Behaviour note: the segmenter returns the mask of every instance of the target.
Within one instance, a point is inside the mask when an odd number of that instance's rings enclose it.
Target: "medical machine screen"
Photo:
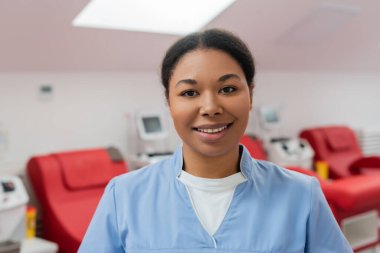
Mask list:
[[[276,111],[272,108],[262,108],[262,110],[261,112],[265,122],[268,123],[278,123],[279,121],[279,119]]]
[[[151,134],[149,133],[154,133],[161,132],[162,130],[161,122],[159,117],[146,117],[142,118],[142,119],[144,127],[146,133]]]

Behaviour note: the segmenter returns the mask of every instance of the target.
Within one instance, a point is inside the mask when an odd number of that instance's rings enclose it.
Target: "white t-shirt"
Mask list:
[[[182,171],[179,177],[180,181],[185,184],[191,200],[194,209],[200,222],[207,232],[211,235],[215,234],[215,233],[222,222],[229,208],[236,186],[246,180],[246,179],[241,172],[239,172],[227,177],[218,179],[212,179],[197,177],[192,175],[185,171]]]

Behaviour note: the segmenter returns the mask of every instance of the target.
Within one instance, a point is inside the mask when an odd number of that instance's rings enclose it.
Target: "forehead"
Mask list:
[[[178,62],[174,70],[172,75],[171,82],[176,82],[181,79],[186,78],[198,79],[199,78],[218,78],[222,75],[229,74],[235,74],[241,76],[244,80],[244,73],[242,69],[236,60],[228,54],[220,50],[210,49],[197,49],[197,50],[186,53]]]

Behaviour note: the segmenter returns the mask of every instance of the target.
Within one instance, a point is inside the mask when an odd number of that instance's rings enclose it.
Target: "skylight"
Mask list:
[[[188,1],[178,0],[91,0],[73,21],[73,26],[110,29],[118,29],[134,31],[160,33],[182,35],[197,31],[201,29],[235,1],[236,0],[192,0]]]

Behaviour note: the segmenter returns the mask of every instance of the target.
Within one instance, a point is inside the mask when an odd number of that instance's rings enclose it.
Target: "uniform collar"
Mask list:
[[[239,149],[241,153],[240,162],[240,170],[245,178],[249,180],[253,177],[251,176],[252,170],[253,160],[250,154],[246,148],[242,145],[239,145]],[[174,153],[173,158],[175,173],[176,177],[180,177],[179,176],[182,171],[183,165],[183,154],[182,149],[183,151],[183,144],[179,145]]]

